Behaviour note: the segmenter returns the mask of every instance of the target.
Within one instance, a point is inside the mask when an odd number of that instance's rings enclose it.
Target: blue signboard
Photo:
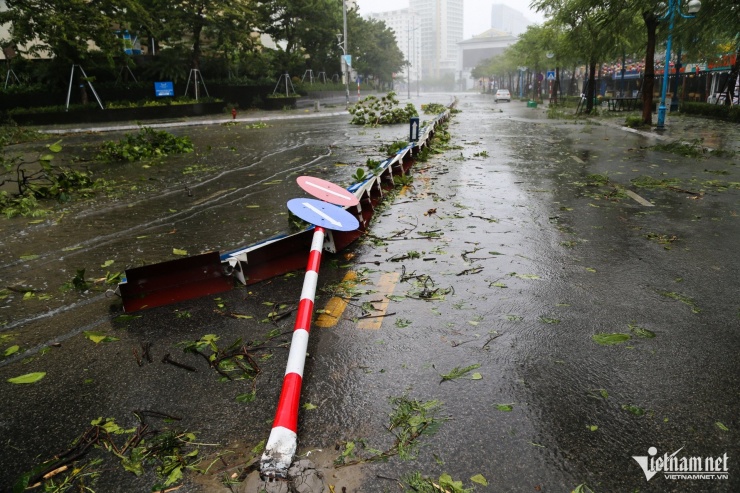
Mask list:
[[[159,97],[175,96],[173,82],[169,81],[164,82],[154,82],[155,96]]]
[[[419,126],[419,117],[410,117],[410,141],[415,142],[419,140],[419,135],[420,131]]]
[[[290,211],[301,219],[309,223],[332,230],[343,231],[352,231],[358,229],[359,223],[357,219],[351,214],[341,207],[320,200],[305,198],[296,198],[288,201],[287,205]]]
[[[549,81],[553,81],[556,80],[556,72],[554,71],[547,71],[546,79]]]

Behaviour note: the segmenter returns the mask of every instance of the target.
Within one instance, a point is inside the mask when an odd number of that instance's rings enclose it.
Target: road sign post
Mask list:
[[[341,206],[357,205],[359,201],[354,195],[338,186],[327,181],[313,177],[302,176],[297,180],[300,187],[311,195],[325,199],[327,201],[304,198],[298,198],[288,201],[288,208],[293,214],[315,226],[300,299],[282,388],[272,429],[260,463],[261,475],[267,479],[285,478],[297,449],[297,436],[298,414],[302,381],[318,276],[325,233],[325,229],[344,231],[353,231],[359,227],[359,221]]]

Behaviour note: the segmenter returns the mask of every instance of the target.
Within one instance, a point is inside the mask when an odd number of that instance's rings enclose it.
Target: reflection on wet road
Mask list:
[[[738,239],[736,164],[722,159],[691,160],[647,149],[657,141],[598,124],[547,121],[541,112],[463,97],[453,124],[451,148],[417,170],[412,190],[373,226],[373,240],[358,249],[358,290],[339,327],[321,334],[306,401],[324,402],[321,413],[305,413],[303,444],[306,450],[369,435],[369,446],[384,449],[391,438],[386,432],[390,397],[406,395],[422,401],[441,400],[450,418],[414,462],[395,461],[366,470],[364,491],[384,491],[388,483],[372,477],[398,478],[415,470],[435,478],[446,471],[464,482],[478,473],[488,479],[490,491],[569,491],[584,483],[597,491],[733,491],[739,480],[679,481],[657,478],[648,483],[633,456],[646,456],[650,447],[669,454],[684,446],[685,456],[714,457],[737,455],[738,364],[737,301],[726,288],[736,284],[739,262],[732,250]],[[379,331],[360,330],[367,317],[377,313],[381,279],[391,273],[400,277]],[[681,185],[672,188],[639,188],[643,176],[676,178]],[[440,375],[473,365],[480,375],[440,383]],[[722,169],[728,189],[709,183],[704,169]],[[600,345],[598,335],[620,334],[622,344]],[[627,188],[652,202],[649,208],[623,192]],[[682,188],[705,191],[700,197],[682,192]]]
[[[659,139],[595,123],[547,120],[544,112],[519,103],[495,104],[485,96],[464,94],[449,129],[452,137],[446,149],[415,165],[413,183],[380,210],[367,238],[345,255],[328,259],[322,267],[316,308],[339,316],[315,326],[309,345],[299,416],[299,452],[315,457],[335,491],[385,492],[413,471],[435,479],[445,472],[469,487],[479,474],[489,483],[475,490],[502,492],[570,491],[585,483],[595,492],[738,491],[740,476],[733,458],[740,455],[737,280],[740,276],[738,216],[737,156],[689,158],[651,148]],[[198,155],[177,158],[164,169],[128,166],[130,196],[103,203],[93,212],[80,207],[54,223],[24,226],[3,239],[3,279],[47,285],[50,292],[84,260],[97,277],[106,259],[128,265],[171,258],[173,249],[231,248],[288,228],[282,204],[297,193],[292,178],[305,172],[343,184],[379,144],[406,134],[403,127],[376,129],[352,128],[340,120],[285,123],[268,129],[214,128],[195,136]],[[0,422],[26,440],[8,462],[27,468],[34,454],[61,449],[47,443],[68,443],[90,419],[100,415],[124,416],[131,409],[154,408],[184,415],[183,425],[200,431],[203,442],[222,444],[218,450],[250,451],[268,436],[286,356],[277,350],[263,360],[254,403],[234,404],[246,382],[218,382],[202,360],[199,372],[187,373],[161,365],[137,366],[128,351],[139,340],[153,341],[160,354],[182,341],[216,333],[226,345],[238,337],[264,341],[266,332],[290,331],[291,317],[272,322],[267,313],[299,296],[298,276],[286,276],[225,295],[151,310],[125,323],[96,323],[108,315],[90,305],[78,306],[76,317],[53,316],[54,324],[66,323],[65,334],[100,327],[122,339],[121,344],[94,345],[78,336],[30,368],[49,368],[49,382],[27,389],[9,388],[3,415],[24,418]],[[350,441],[380,451],[392,449],[395,438],[388,430],[391,399],[404,396],[423,402],[440,401],[446,418],[436,435],[422,437],[416,458],[340,468],[331,465]],[[681,457],[731,457],[729,480],[671,480],[660,474],[648,481],[633,456],[648,456],[652,446],[660,456],[681,449]],[[47,324],[27,322],[13,328],[32,341],[46,341],[54,331]],[[221,477],[187,480],[182,491],[222,491]],[[41,409],[61,400],[68,388],[77,397],[50,419]],[[16,294],[2,302],[29,320],[38,310],[25,307]],[[146,484],[131,474],[111,472],[106,484]],[[624,191],[632,191],[653,205],[638,202]],[[16,261],[25,254],[40,254],[39,259]],[[717,142],[737,142],[722,134]]]

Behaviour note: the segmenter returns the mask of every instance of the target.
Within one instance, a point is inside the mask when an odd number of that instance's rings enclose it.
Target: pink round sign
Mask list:
[[[325,180],[319,178],[307,176],[302,176],[297,178],[297,182],[300,187],[309,194],[322,200],[330,203],[342,206],[352,206],[356,205],[360,202],[355,195],[337,185]]]

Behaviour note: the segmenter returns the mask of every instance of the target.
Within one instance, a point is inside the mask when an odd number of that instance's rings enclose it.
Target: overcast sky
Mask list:
[[[525,17],[536,23],[541,23],[545,20],[543,16],[529,9],[530,0],[464,0],[464,39],[468,39],[490,28],[491,8],[492,4],[505,4],[523,13]],[[358,0],[359,10],[362,15],[372,12],[379,12],[407,8],[409,4],[408,0]]]

